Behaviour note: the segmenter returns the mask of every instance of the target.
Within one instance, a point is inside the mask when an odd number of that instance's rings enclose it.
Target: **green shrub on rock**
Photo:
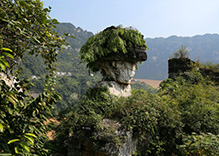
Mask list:
[[[81,47],[80,53],[81,59],[82,61],[87,63],[87,67],[92,71],[98,71],[98,69],[94,65],[96,61],[107,55],[111,53],[117,53],[122,52],[120,53],[125,53],[138,47],[145,47],[147,50],[146,42],[141,34],[136,30],[132,28],[125,28],[112,26],[107,28],[99,33],[89,38],[85,44]]]
[[[115,135],[115,129],[105,127],[105,119],[114,121],[116,123],[120,124],[119,130],[129,131],[133,132],[133,138],[137,140],[137,151],[134,153],[140,156],[167,156],[171,155],[184,156],[186,152],[192,152],[187,141],[192,139],[194,133],[196,133],[195,137],[203,136],[207,138],[212,137],[217,137],[219,127],[218,122],[219,124],[219,92],[218,87],[208,79],[203,78],[197,73],[188,73],[188,79],[191,75],[191,79],[186,80],[182,77],[179,77],[174,80],[169,79],[161,84],[161,88],[157,94],[148,93],[142,90],[133,90],[132,95],[127,98],[119,98],[109,94],[106,88],[98,88],[90,89],[78,105],[74,107],[74,110],[69,112],[66,116],[62,116],[63,122],[57,131],[57,141],[72,143],[71,137],[77,137],[80,143],[88,141],[93,144],[100,143],[97,137],[81,130],[81,126],[85,125],[93,128],[93,132],[102,136],[106,136],[104,141],[111,141],[115,146],[120,146],[124,139]],[[207,139],[195,139],[193,144],[192,142],[190,146],[199,152],[204,148],[206,154],[210,150],[214,153],[218,153],[218,143],[219,142]],[[207,144],[211,143],[213,141],[214,145],[211,149],[206,149]],[[200,141],[202,142],[206,141],[206,144],[202,146],[198,145]],[[194,84],[193,80],[197,80]]]

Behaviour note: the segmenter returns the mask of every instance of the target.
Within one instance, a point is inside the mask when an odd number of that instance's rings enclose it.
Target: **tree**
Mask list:
[[[165,141],[164,147],[166,155],[171,155],[172,152],[178,155],[210,155],[212,154],[207,153],[210,151],[214,153],[212,155],[217,155],[219,151],[218,150],[219,145],[217,141],[211,140],[210,137],[218,137],[219,127],[218,123],[219,115],[218,111],[219,109],[218,101],[219,99],[219,91],[217,86],[209,79],[202,76],[196,69],[191,70],[193,71],[188,72],[186,78],[179,76],[175,80],[169,79],[161,83],[160,86],[159,94],[163,100],[167,104],[169,108],[165,111],[173,110],[174,114],[163,114],[169,118],[172,118],[172,121],[168,123],[166,119],[159,123],[160,134],[160,138]],[[177,127],[171,126],[176,123],[178,123]],[[161,118],[165,118],[161,116]],[[212,144],[212,146],[208,145]]]
[[[51,109],[56,101],[60,98],[58,94],[54,92],[54,80],[53,75],[55,71],[55,61],[57,60],[57,56],[65,41],[63,37],[59,36],[55,30],[55,25],[58,21],[50,18],[48,14],[51,8],[43,8],[43,3],[39,0],[1,0],[0,5],[0,72],[8,78],[4,79],[0,78],[0,94],[1,92],[0,101],[0,152],[10,152],[13,154],[22,155],[34,153],[40,155],[46,155],[46,149],[43,148],[43,135],[46,131],[45,121],[51,116]],[[44,63],[47,67],[48,73],[46,77],[44,90],[37,98],[33,98],[28,92],[32,84],[26,80],[21,80],[17,79],[19,74],[16,69],[19,68],[19,64],[26,52],[31,55],[40,56],[44,59]],[[6,81],[12,82],[11,86],[7,85]]]
[[[187,48],[186,50],[186,46],[181,45],[181,48],[174,53],[173,56],[175,58],[181,59],[184,58],[188,57],[188,53],[189,55]]]

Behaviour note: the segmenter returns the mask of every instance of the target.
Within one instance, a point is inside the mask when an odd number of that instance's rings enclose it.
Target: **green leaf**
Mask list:
[[[18,147],[13,148],[15,149],[15,153],[18,154],[19,153],[18,148]]]
[[[7,51],[12,52],[12,50],[8,48],[2,48],[3,51]]]
[[[71,35],[68,37],[74,38],[72,39],[76,39],[77,38]]]
[[[28,152],[30,152],[30,148],[25,142],[21,142],[20,145],[20,146],[26,150]]]
[[[16,106],[16,102],[15,102],[13,98],[12,100],[12,98],[8,96],[7,99],[7,100],[13,104],[15,106]]]
[[[14,59],[13,55],[12,55],[9,53],[3,52],[3,54],[13,59]]]
[[[56,19],[52,19],[52,22],[55,24],[59,24],[58,20]]]
[[[26,135],[24,135],[24,136],[31,145],[35,144],[34,143],[34,139],[33,138]]]
[[[0,132],[3,132],[4,131],[4,127],[1,123],[0,125]]]
[[[10,144],[14,142],[21,141],[18,139],[15,139],[11,140],[7,143]]]
[[[30,136],[36,138],[38,137],[34,134],[32,133],[25,133],[25,136]]]
[[[0,67],[3,71],[7,68],[6,67],[1,61],[0,59]]]
[[[2,59],[1,62],[5,64],[5,65],[9,67],[9,63],[4,59]]]

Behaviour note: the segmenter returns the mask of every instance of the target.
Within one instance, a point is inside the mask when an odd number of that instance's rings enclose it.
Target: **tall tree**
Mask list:
[[[50,18],[48,14],[51,8],[43,8],[43,3],[39,0],[1,0],[0,5],[0,84],[0,152],[9,152],[13,154],[22,155],[30,154],[46,155],[46,151],[43,147],[43,142],[42,137],[46,130],[45,122],[51,115],[51,109],[59,97],[59,95],[54,92],[53,84],[54,80],[53,75],[55,71],[55,63],[58,54],[65,42],[64,38],[58,35],[54,28],[58,21]],[[16,78],[19,73],[15,72],[25,53],[27,53],[31,55],[40,56],[44,59],[44,63],[47,67],[48,73],[46,77],[44,91],[36,98],[31,97],[28,93],[31,83],[26,80],[19,80]],[[5,82],[11,82],[10,86]]]

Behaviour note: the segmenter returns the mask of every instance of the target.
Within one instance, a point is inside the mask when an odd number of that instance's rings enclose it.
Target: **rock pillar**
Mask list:
[[[96,63],[96,68],[101,69],[103,77],[103,80],[97,85],[101,87],[105,86],[109,88],[110,93],[114,95],[119,96],[127,97],[131,95],[131,89],[130,85],[131,81],[135,74],[136,68],[138,63],[147,59],[146,49],[143,47],[140,47],[133,49],[124,54],[125,53],[111,53],[110,55],[106,56]]]

